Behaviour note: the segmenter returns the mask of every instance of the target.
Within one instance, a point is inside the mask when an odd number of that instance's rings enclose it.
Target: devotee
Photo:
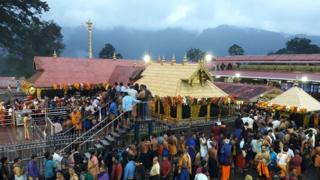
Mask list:
[[[223,141],[222,147],[221,148],[219,158],[220,156],[221,172],[221,180],[226,180],[230,179],[231,166],[232,152],[231,154],[232,146],[230,142],[230,139],[226,136]]]
[[[112,157],[113,163],[111,176],[111,180],[121,180],[123,171],[123,169],[120,159],[118,155],[115,156],[117,157]]]
[[[97,153],[98,152],[95,151],[91,152],[91,156],[89,161],[88,162],[88,170],[94,178],[95,179],[97,179],[99,172],[100,168],[99,167],[99,162],[97,157]]]
[[[14,160],[13,169],[14,179],[17,180],[24,180],[26,179],[25,172],[25,171],[21,163],[21,158],[17,157],[19,158],[17,158]]]
[[[270,162],[270,156],[265,145],[264,144],[261,148],[261,152],[258,152],[255,158],[255,160],[258,164],[257,166],[258,174],[259,176],[263,176],[267,178],[267,180],[270,176],[269,172],[268,165]]]
[[[58,170],[56,173],[56,180],[65,180],[64,176],[61,170]]]
[[[135,99],[130,96],[129,96],[127,92],[123,92],[124,96],[122,99],[122,110],[124,113],[124,117],[125,121],[124,126],[127,127],[129,126],[129,122],[131,118],[132,110],[132,109],[135,104],[140,102],[140,101]]]
[[[288,147],[286,146],[284,146],[282,152],[280,152],[277,156],[277,164],[280,169],[280,174],[278,175],[282,178],[285,178],[283,177],[287,176],[289,163],[290,161],[290,156],[288,154]]]
[[[69,168],[69,172],[70,180],[79,180],[79,178],[77,174],[76,174],[74,169],[73,168]]]
[[[47,151],[44,156],[45,156],[44,163],[43,161],[44,167],[44,171],[45,169],[44,175],[46,179],[47,180],[54,180],[54,174],[55,176],[54,171],[56,167],[57,169],[57,167],[56,163],[52,160],[52,155]]]
[[[148,179],[153,180],[160,180],[160,167],[158,159],[158,157],[154,157],[153,160],[153,164],[150,171],[150,178]]]
[[[109,180],[110,179],[109,176],[107,169],[103,164],[100,168],[100,172],[97,179],[100,180]]]
[[[134,180],[135,176],[135,172],[136,168],[135,162],[134,162],[132,154],[131,156],[130,154],[128,158],[129,162],[126,164],[124,172],[124,178],[122,179],[127,180]]]
[[[36,159],[37,157],[36,155],[32,155],[31,158],[31,159],[28,163],[27,169],[28,175],[28,179],[31,180],[39,180],[37,179],[41,176],[40,175],[39,169],[36,163]]]
[[[9,165],[9,161],[7,157],[2,157],[4,158],[1,158],[0,175],[1,179],[5,180],[9,180],[10,178],[10,169],[8,165]]]
[[[30,135],[29,131],[30,125],[30,116],[29,118],[28,114],[25,114],[23,119],[24,131],[24,136],[25,140],[30,140]]]
[[[171,163],[168,158],[168,154],[163,154],[163,159],[161,163],[160,170],[161,179],[164,180],[170,180],[170,175],[172,168],[172,167]]]

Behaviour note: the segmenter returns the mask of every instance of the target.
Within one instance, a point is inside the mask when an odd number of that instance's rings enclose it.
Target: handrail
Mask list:
[[[53,127],[53,132],[54,130],[53,135],[55,135],[55,125],[54,124],[49,117],[48,115],[46,118],[45,130],[47,130],[48,125],[47,121],[48,123],[49,121],[50,127]],[[52,135],[51,128],[50,129],[50,135]]]
[[[63,152],[72,145],[76,142],[81,139],[88,134],[92,132],[90,131],[94,131],[96,127],[97,128],[98,127],[106,121],[107,121],[109,117],[105,117],[105,118],[94,126],[89,130],[82,134],[72,142],[68,145],[59,151],[60,153]]]
[[[94,111],[94,114],[102,109],[103,108],[105,108],[111,103],[109,102],[102,107],[101,108],[101,109],[96,109],[98,110]],[[66,131],[62,133],[64,135],[68,133],[73,129],[76,127],[73,126]],[[88,118],[89,115],[87,116],[83,118],[82,117],[81,123],[84,119]]]
[[[45,138],[43,134],[42,135],[42,130],[41,129],[36,123],[36,121],[32,121],[33,127],[39,132],[40,132],[41,137],[44,138]]]
[[[109,127],[110,124],[111,126],[113,122],[117,120],[122,116],[123,116],[124,113],[122,113],[115,118],[102,128],[88,138],[86,139],[88,140],[86,140],[79,145],[79,147],[82,146],[82,145],[90,140],[99,133],[107,127]]]

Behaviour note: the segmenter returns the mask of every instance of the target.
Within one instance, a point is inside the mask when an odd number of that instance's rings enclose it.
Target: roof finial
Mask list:
[[[53,57],[56,58],[58,57],[57,54],[56,50],[54,50],[53,53]]]
[[[113,60],[117,60],[116,53],[115,51],[113,54]]]
[[[173,54],[172,59],[171,65],[172,64],[173,66],[176,62],[175,54]]]
[[[185,53],[183,59],[182,65],[186,64],[188,62],[187,53]]]

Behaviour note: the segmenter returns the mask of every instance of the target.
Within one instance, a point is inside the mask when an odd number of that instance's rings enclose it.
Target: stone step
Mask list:
[[[106,137],[105,135],[105,139],[110,142],[114,142],[115,140],[111,135],[107,135]]]
[[[107,140],[103,139],[99,141],[101,142],[100,143],[105,146],[110,146],[110,144]]]
[[[103,149],[103,146],[101,144],[97,143],[94,145],[97,149]]]
[[[119,134],[115,132],[112,132],[110,133],[113,137],[118,138],[121,136]]]
[[[124,129],[123,128],[119,128],[118,131],[120,134],[125,134],[127,131]]]

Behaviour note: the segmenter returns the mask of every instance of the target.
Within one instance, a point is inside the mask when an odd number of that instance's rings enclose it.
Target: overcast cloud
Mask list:
[[[47,0],[50,7],[50,12],[43,16],[46,19],[53,19],[59,24],[64,27],[71,26],[81,26],[90,18],[94,23],[94,28],[104,29],[108,28],[121,27],[140,29],[155,30],[170,27],[178,27],[186,29],[200,31],[207,28],[214,27],[224,24],[246,27],[250,27],[294,34],[303,34],[320,35],[320,0]]]

